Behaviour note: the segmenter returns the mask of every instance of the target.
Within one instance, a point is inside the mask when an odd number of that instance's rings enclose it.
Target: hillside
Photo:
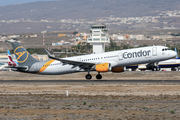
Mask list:
[[[154,11],[168,11],[180,9],[180,1],[178,0],[110,0],[112,1],[106,0],[64,0],[60,1],[53,1],[49,2],[45,1],[29,3],[25,4],[13,5],[6,6],[4,7],[0,6],[0,20],[21,19],[19,18],[30,19],[38,20],[45,19],[55,20],[64,19],[94,19],[98,17],[103,17],[113,15],[120,17],[146,16],[153,15],[157,12]]]
[[[0,33],[14,33],[29,32],[52,31],[59,31],[76,30],[89,31],[91,25],[95,23],[99,22],[99,20],[103,19],[102,23],[107,24],[109,29],[114,30],[124,30],[128,29],[132,30],[141,29],[141,30],[159,28],[163,29],[163,27],[176,27],[176,28],[180,27],[180,21],[178,15],[180,15],[180,1],[178,0],[127,0],[67,0],[62,0],[58,1],[45,1],[35,2],[23,4],[4,6],[0,6]],[[152,18],[159,15],[161,13],[168,17],[164,18],[159,16],[161,18]],[[140,17],[134,21],[133,20],[134,18],[130,21],[126,19],[130,17]],[[151,16],[146,18],[144,20],[144,16]],[[168,11],[174,12],[169,14]],[[169,15],[175,15],[176,17],[171,16]],[[119,20],[115,19],[119,17]],[[165,10],[165,14],[163,13]],[[113,20],[110,18],[114,18]]]

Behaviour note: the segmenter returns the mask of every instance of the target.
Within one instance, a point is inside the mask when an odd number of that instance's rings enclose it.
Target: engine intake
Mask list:
[[[102,64],[97,64],[96,67],[96,71],[99,72],[106,72],[111,71],[111,65],[108,63],[104,63]]]

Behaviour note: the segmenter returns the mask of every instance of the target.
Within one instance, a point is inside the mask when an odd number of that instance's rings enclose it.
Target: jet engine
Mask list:
[[[120,72],[124,72],[124,67],[115,67],[114,69],[113,67],[111,71],[114,72],[119,73]]]
[[[96,67],[96,71],[99,72],[106,72],[111,71],[111,65],[108,63],[104,63],[102,64],[97,64]]]

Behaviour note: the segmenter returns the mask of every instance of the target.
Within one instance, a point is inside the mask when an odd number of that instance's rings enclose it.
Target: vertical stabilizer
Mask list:
[[[178,56],[177,49],[175,47],[175,51],[177,54],[175,59],[179,59],[180,59],[180,58],[178,58]]]
[[[31,56],[26,50],[27,49],[23,48],[24,47],[17,42],[13,42],[11,43],[14,51],[14,53],[16,57],[18,63],[20,67],[23,66],[31,66],[33,63],[38,62],[38,61]]]
[[[7,50],[8,56],[8,65],[11,66],[15,67],[18,66],[18,65],[17,61],[13,61],[11,54],[9,50]]]

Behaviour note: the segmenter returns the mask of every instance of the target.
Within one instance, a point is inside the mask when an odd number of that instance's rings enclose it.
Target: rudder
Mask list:
[[[33,58],[25,48],[22,48],[24,47],[17,42],[13,42],[11,43],[14,51],[14,53],[16,57],[17,61],[20,67],[21,66],[31,66],[33,63],[38,62],[37,60]]]

